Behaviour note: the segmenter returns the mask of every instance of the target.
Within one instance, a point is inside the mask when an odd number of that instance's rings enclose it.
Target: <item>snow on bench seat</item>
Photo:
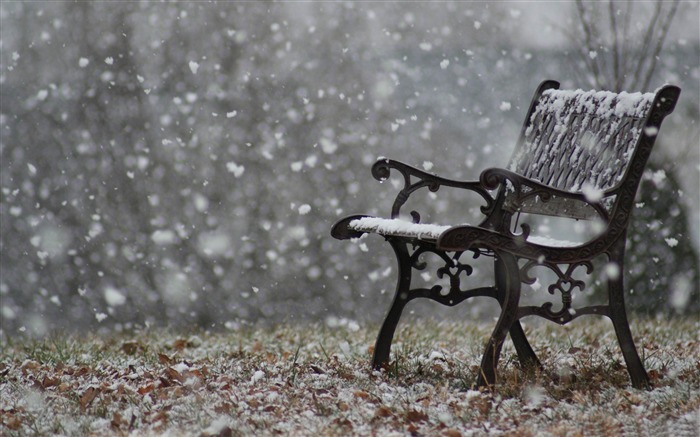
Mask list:
[[[442,225],[423,223],[415,223],[401,219],[392,219],[369,217],[365,217],[350,222],[348,227],[356,231],[376,233],[382,235],[403,236],[416,238],[424,240],[437,240],[442,233],[452,227]],[[581,243],[564,240],[560,240],[544,236],[530,236],[527,241],[539,245],[553,247],[573,247],[581,245]]]

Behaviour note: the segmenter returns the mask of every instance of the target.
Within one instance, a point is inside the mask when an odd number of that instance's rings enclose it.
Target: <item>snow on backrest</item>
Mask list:
[[[654,98],[655,93],[615,93],[603,91],[562,90],[547,89],[540,97],[519,145],[508,166],[510,170],[558,189],[573,192],[581,192],[583,186],[588,185],[601,191],[615,186],[623,176],[632,156]]]

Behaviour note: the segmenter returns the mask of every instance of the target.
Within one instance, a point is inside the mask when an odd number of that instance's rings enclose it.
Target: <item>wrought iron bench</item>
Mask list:
[[[390,218],[351,215],[336,222],[331,229],[332,236],[340,240],[358,238],[367,233],[380,234],[389,242],[398,260],[398,280],[393,302],[379,332],[374,351],[373,368],[379,369],[389,364],[391,343],[403,309],[408,302],[417,298],[427,298],[452,307],[471,297],[484,296],[495,298],[501,306],[501,313],[483,354],[477,386],[487,386],[497,383],[496,367],[505,337],[509,332],[522,366],[541,368],[540,363],[526,337],[520,322],[523,317],[535,315],[563,325],[583,315],[599,315],[611,318],[634,388],[649,387],[649,380],[634,344],[625,310],[623,280],[626,235],[637,188],[663,119],[673,111],[680,92],[677,86],[665,86],[652,93],[622,93],[560,90],[557,81],[544,81],[536,91],[507,169],[492,168],[482,172],[478,181],[460,181],[443,178],[391,159],[380,159],[372,166],[372,175],[379,181],[387,180],[394,169],[402,176],[404,185],[394,200]],[[436,193],[442,186],[469,190],[484,198],[483,219],[478,225],[451,226],[421,223],[419,213],[411,211],[411,221],[400,218],[401,209],[411,194],[423,188]],[[530,225],[523,223],[518,234],[512,230],[513,219],[522,213],[577,219],[597,219],[604,223],[602,232],[581,243],[562,242],[532,235]],[[582,292],[587,283],[575,277],[574,272],[581,267],[589,275],[594,269],[594,258],[602,258],[607,275],[607,304],[574,308],[572,297],[575,290]],[[561,307],[555,311],[553,303],[521,306],[521,284],[535,284],[531,271],[537,267],[550,270],[557,276],[547,291],[561,296]],[[492,286],[462,290],[462,277],[472,275],[472,267],[461,256],[470,251],[473,257],[490,256],[494,259],[494,280]],[[422,255],[438,256],[441,265],[435,273],[438,278],[449,279],[449,286],[412,287],[413,272],[425,269]]]

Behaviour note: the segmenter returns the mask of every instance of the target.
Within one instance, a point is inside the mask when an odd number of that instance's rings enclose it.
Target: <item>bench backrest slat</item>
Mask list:
[[[644,138],[653,140],[656,134],[653,127],[659,124],[649,116],[658,106],[657,93],[616,93],[604,91],[558,90],[558,82],[548,81],[541,84],[533,101],[514,153],[507,169],[562,191],[581,193],[584,189],[606,190],[614,188],[623,182],[628,169],[635,157],[638,146]],[[572,208],[571,201],[558,207],[556,201],[548,205],[531,202],[525,205],[526,212],[562,215],[577,218],[591,218],[593,210],[582,205]]]

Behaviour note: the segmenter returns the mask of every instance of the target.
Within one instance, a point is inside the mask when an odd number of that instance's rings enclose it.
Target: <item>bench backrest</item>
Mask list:
[[[552,81],[544,81],[535,94],[508,169],[536,181],[561,190],[578,193],[591,189],[604,191],[621,187],[630,177],[635,191],[661,122],[674,108],[680,89],[674,86],[666,86],[653,93],[616,93],[604,91],[559,90],[559,83]],[[526,212],[582,218],[589,218],[596,215],[593,210],[581,204],[562,200],[543,203],[531,198],[521,209]]]

